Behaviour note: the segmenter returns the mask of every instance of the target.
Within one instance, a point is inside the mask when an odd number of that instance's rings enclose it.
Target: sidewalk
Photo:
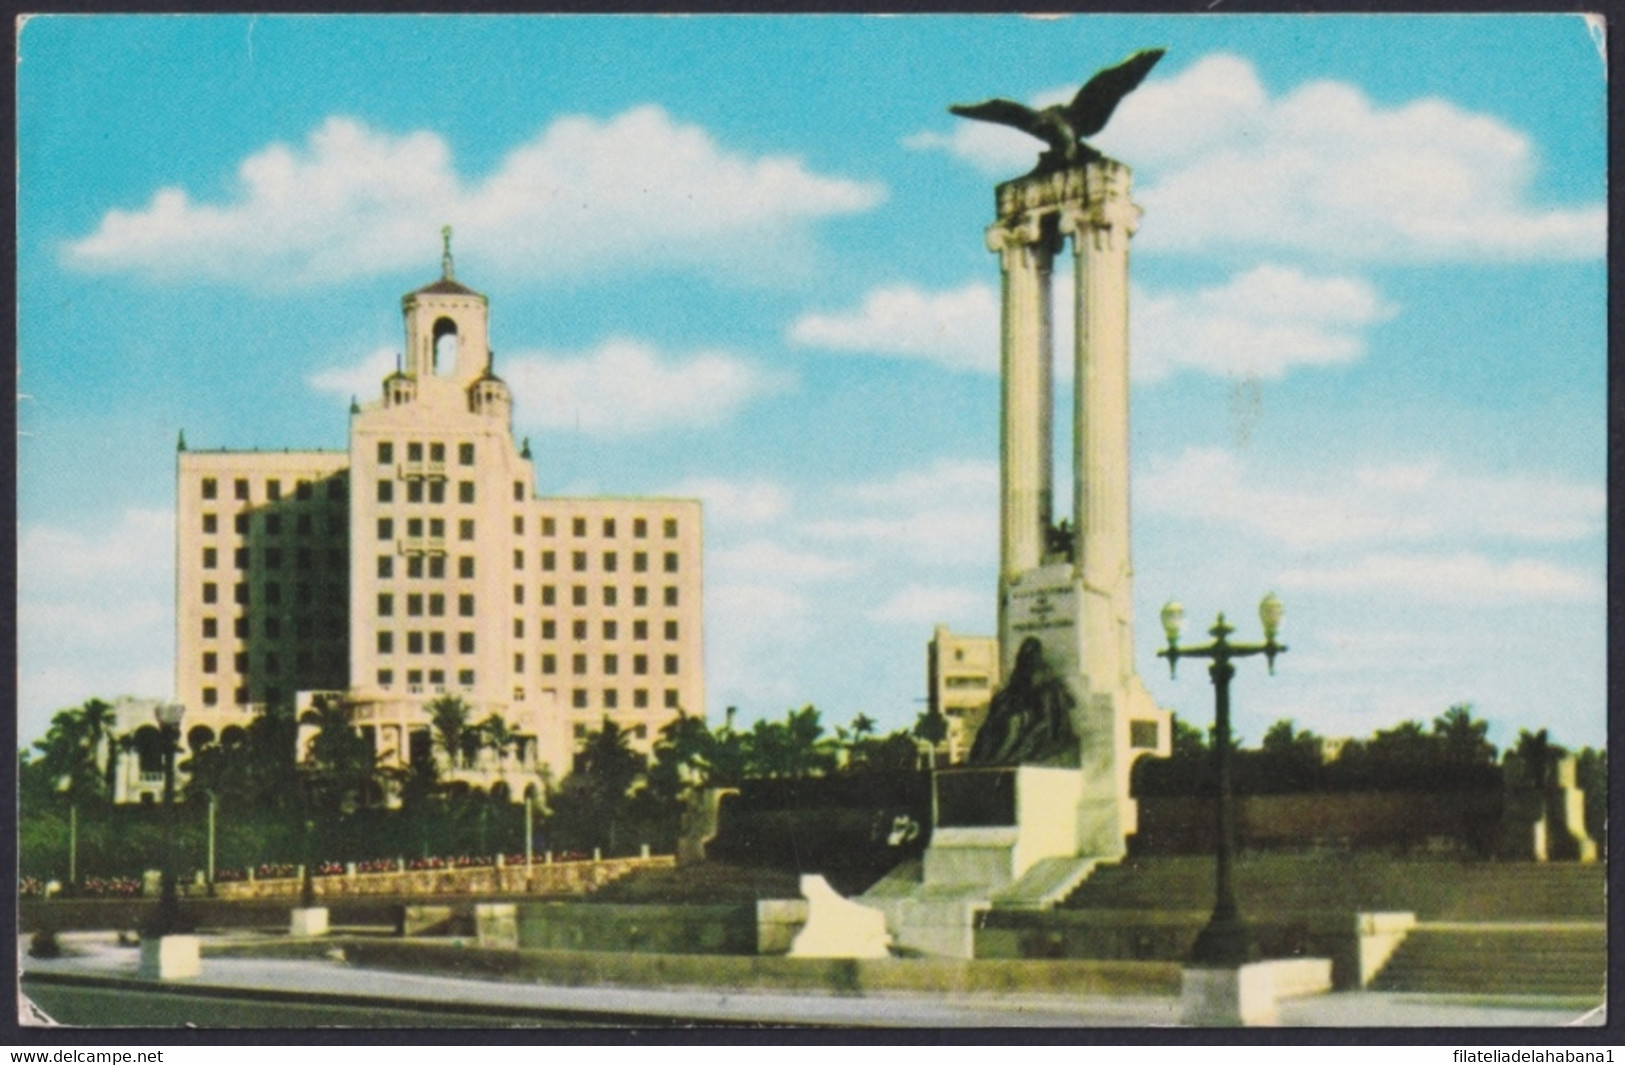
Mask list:
[[[188,994],[208,989],[251,998],[257,992],[315,1003],[323,998],[376,1001],[381,1007],[446,1006],[524,1011],[585,1023],[669,1023],[679,1019],[694,1023],[930,1028],[1033,1027],[1158,1027],[1178,1024],[1179,1003],[1170,996],[939,995],[893,993],[857,996],[721,991],[552,986],[355,968],[338,959],[205,957],[202,977],[183,983]],[[1587,1010],[1572,1001],[1359,992],[1316,996],[1284,1001],[1280,1009],[1283,1026],[1440,1027],[1557,1026],[1576,1023]],[[112,935],[63,935],[69,956],[49,961],[20,956],[24,976],[88,978],[132,989],[181,988],[181,984],[153,985],[137,978],[137,950],[119,946]],[[1600,1014],[1581,1023],[1602,1024]],[[208,1027],[207,1016],[194,1022]]]

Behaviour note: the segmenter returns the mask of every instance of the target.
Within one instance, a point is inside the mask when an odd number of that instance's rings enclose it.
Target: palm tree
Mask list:
[[[444,695],[432,701],[426,706],[436,746],[445,754],[448,767],[455,769],[461,761],[464,749],[465,735],[469,727],[470,706],[460,697],[455,695]]]
[[[497,757],[499,764],[504,761],[508,751],[518,745],[520,739],[501,715],[494,712],[478,724],[476,728],[480,747],[491,750]]]
[[[345,810],[369,803],[376,779],[376,753],[368,742],[354,727],[349,708],[341,698],[323,695],[316,698],[312,707],[318,732],[310,739],[307,751],[310,780],[330,810]]]
[[[1471,704],[1462,703],[1451,707],[1433,722],[1433,735],[1440,743],[1443,757],[1452,763],[1472,765],[1493,765],[1497,750],[1487,739],[1488,722],[1473,720]]]

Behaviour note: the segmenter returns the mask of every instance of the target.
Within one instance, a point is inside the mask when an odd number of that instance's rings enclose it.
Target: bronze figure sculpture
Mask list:
[[[1035,109],[1015,101],[997,98],[975,104],[950,106],[949,111],[958,116],[1011,126],[1047,142],[1050,147],[1040,155],[1035,172],[1064,168],[1098,157],[1100,153],[1084,141],[1104,128],[1121,99],[1136,88],[1165,52],[1163,48],[1138,51],[1118,65],[1097,72],[1068,103]]]
[[[1077,766],[1079,758],[1079,740],[1070,719],[1074,700],[1061,676],[1049,665],[1039,640],[1029,636],[1021,644],[1008,682],[994,697],[985,720],[976,734],[967,764],[989,766],[1028,764]]]

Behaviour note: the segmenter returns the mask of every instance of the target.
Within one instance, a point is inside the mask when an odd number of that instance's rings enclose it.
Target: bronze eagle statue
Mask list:
[[[1008,99],[997,98],[970,105],[952,105],[948,110],[957,116],[1008,125],[1047,142],[1049,149],[1040,154],[1036,171],[1062,168],[1099,156],[1099,152],[1085,142],[1104,128],[1120,101],[1137,87],[1163,55],[1166,49],[1154,48],[1137,52],[1115,66],[1101,70],[1087,81],[1069,103],[1036,109]]]

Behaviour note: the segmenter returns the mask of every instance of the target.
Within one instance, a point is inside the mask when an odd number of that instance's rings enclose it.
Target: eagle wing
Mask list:
[[[962,117],[1008,125],[1041,139],[1049,139],[1041,129],[1038,120],[1039,112],[1018,102],[1001,98],[997,98],[970,105],[952,105],[947,109],[953,114]]]
[[[1096,73],[1078,92],[1066,109],[1068,120],[1080,138],[1093,136],[1104,128],[1121,99],[1136,88],[1164,54],[1165,49],[1157,48],[1137,52],[1119,64]]]

